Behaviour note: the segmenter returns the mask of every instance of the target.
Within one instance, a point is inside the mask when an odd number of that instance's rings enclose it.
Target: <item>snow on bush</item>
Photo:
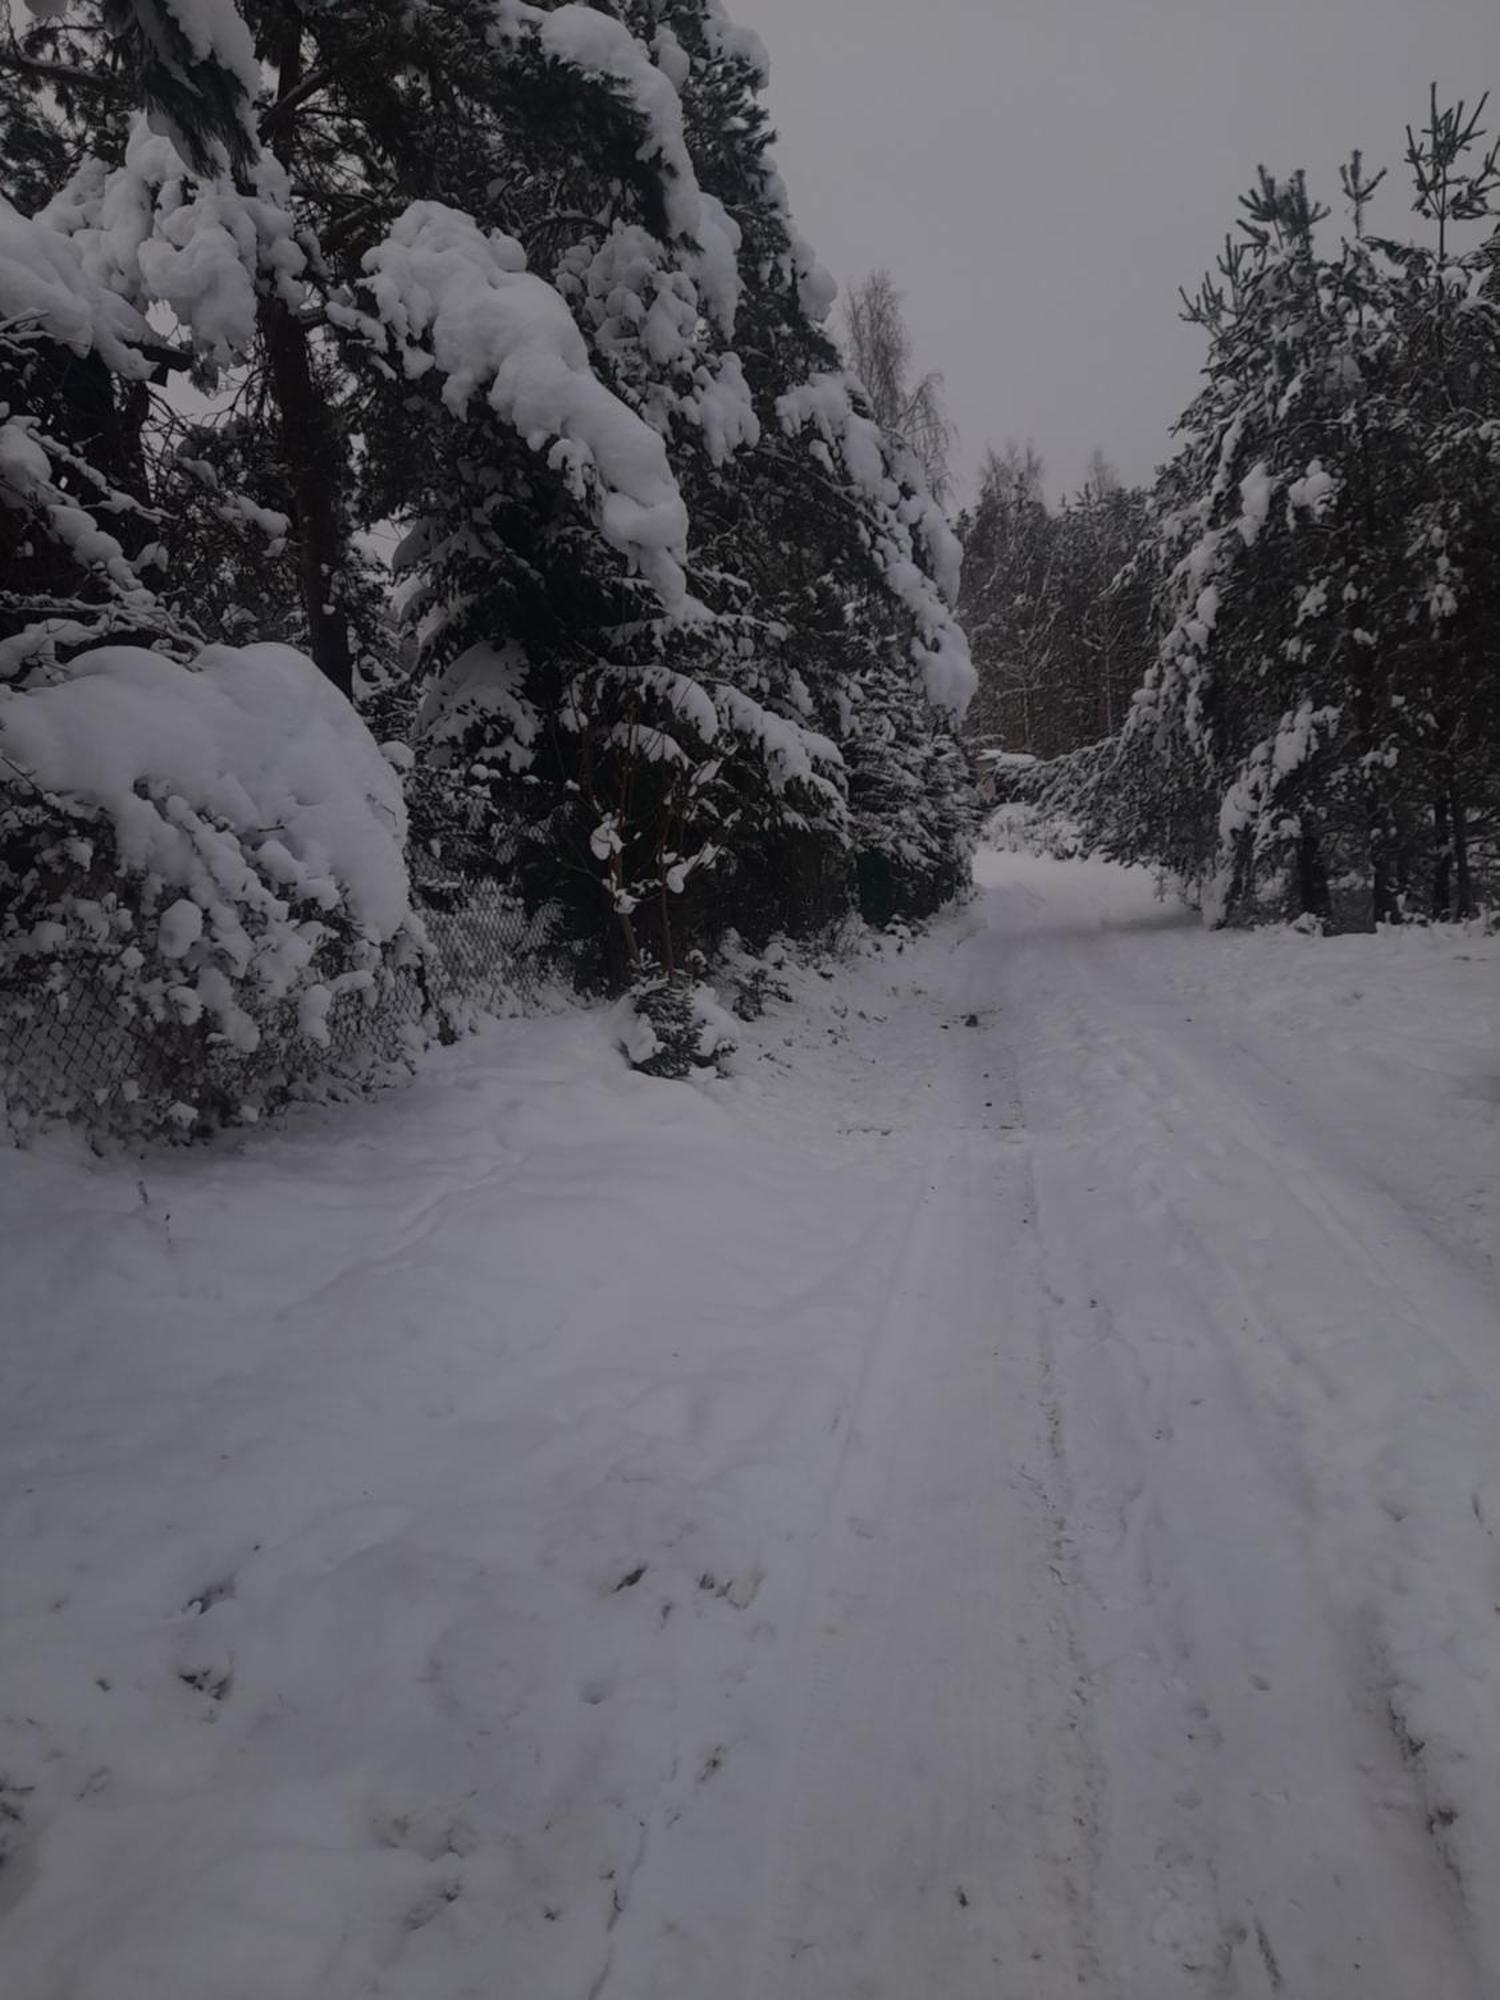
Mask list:
[[[331,1042],[330,1012],[347,995],[374,1006],[400,964],[420,958],[423,933],[411,910],[404,853],[406,815],[400,780],[348,703],[303,656],[282,645],[208,646],[189,667],[135,646],[102,647],[72,661],[68,680],[22,692],[0,690],[0,1014],[8,1031],[42,1007],[65,1016],[84,990],[107,993],[114,1017],[134,1028],[148,1078],[123,1091],[135,1129],[199,1128],[258,1113],[314,1073]]]
[[[737,1044],[736,1025],[710,987],[683,975],[666,975],[648,968],[639,975],[622,1006],[621,1049],[633,1068],[653,1077],[681,1080],[709,1071],[719,1071]]]

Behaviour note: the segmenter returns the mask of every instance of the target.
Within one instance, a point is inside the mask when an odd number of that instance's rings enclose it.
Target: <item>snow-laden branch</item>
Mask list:
[[[688,515],[661,438],[598,380],[591,367],[586,342],[558,291],[525,268],[525,253],[514,240],[497,231],[485,232],[466,214],[434,201],[411,205],[363,260],[373,317],[338,309],[340,316],[394,346],[410,379],[435,369],[444,377],[443,401],[460,416],[476,395],[558,470],[592,506],[603,536],[638,566],[671,612],[688,607],[685,575]]]
[[[588,5],[566,4],[549,11],[521,0],[498,0],[493,37],[500,48],[531,40],[545,55],[619,91],[645,124],[650,139],[642,156],[656,160],[663,170],[663,196],[670,230],[697,246],[684,261],[698,287],[707,314],[727,338],[733,334],[741,293],[739,268],[740,230],[718,200],[700,187],[684,133],[682,106],[669,58],[664,68],[653,62],[646,48],[624,24]]]
[[[143,313],[96,277],[79,247],[47,212],[35,217],[24,216],[0,193],[0,325],[13,321],[29,326],[81,356],[94,351],[115,373],[140,379],[151,371],[139,348],[150,336]]]
[[[258,299],[270,291],[294,309],[302,303],[306,253],[298,240],[285,173],[271,153],[259,151],[247,172],[248,187],[239,187],[227,173],[205,179],[193,175],[172,142],[151,132],[143,119],[133,130],[122,166],[110,172],[91,162],[54,197],[38,219],[71,239],[88,280],[104,294],[117,296],[143,313],[155,304],[166,304],[189,332],[198,353],[220,365],[245,356],[256,341]]]
[[[867,512],[872,530],[872,551],[887,583],[911,617],[915,628],[912,650],[931,704],[959,718],[965,712],[978,684],[966,639],[949,609],[958,595],[961,549],[908,454],[894,455],[879,426],[856,407],[847,378],[826,373],[782,397],[777,410],[789,436],[812,424],[828,450],[835,453]]]

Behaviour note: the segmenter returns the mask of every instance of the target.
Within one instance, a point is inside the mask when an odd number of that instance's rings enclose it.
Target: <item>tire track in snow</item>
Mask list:
[[[1028,1275],[1029,1190],[1016,1106],[1005,1081],[1003,1042],[958,1026],[974,1009],[963,989],[909,996],[877,1039],[882,1061],[925,1076],[933,1088],[918,1117],[938,1135],[918,1170],[917,1191],[839,1469],[787,1691],[794,1712],[769,1822],[770,1876],[745,2000],[1023,1994],[1030,2000],[1079,1992],[1099,1971],[1091,1936],[1098,1777],[1067,1609],[1040,1304]]]
[[[1403,1756],[1389,1708],[1395,1671],[1374,1639],[1414,1579],[1398,1523],[1378,1521],[1361,1460],[1409,1414],[1358,1386],[1359,1348],[1389,1361],[1418,1325],[1401,1260],[1423,1254],[1396,1220],[1309,1158],[1295,1120],[1262,1111],[1234,1066],[1204,1067],[1204,1041],[1128,973],[1108,936],[1073,918],[1004,920],[1001,936],[978,942],[1021,1025],[1022,1076],[1032,1120],[1044,1252],[1057,1298],[1066,1448],[1076,1475],[1082,1632],[1097,1667],[1096,1710],[1113,1797],[1099,1895],[1109,1918],[1106,1991],[1125,1996],[1308,1994],[1473,1999],[1490,1991],[1474,1955],[1487,1949],[1483,1907],[1457,1893],[1415,1753]],[[1421,1381],[1427,1364],[1417,1344],[1404,1359],[1412,1404],[1453,1420],[1455,1377]],[[1429,1274],[1422,1291],[1445,1334],[1473,1332],[1467,1292]],[[1439,1608],[1419,1588],[1417,1615],[1396,1618],[1410,1645]]]

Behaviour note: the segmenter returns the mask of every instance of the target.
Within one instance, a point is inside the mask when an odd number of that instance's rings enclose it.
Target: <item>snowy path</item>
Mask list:
[[[1493,1992],[1500,1940],[1488,1886],[1499,1858],[1496,1555],[1484,1498],[1500,1442],[1500,1317],[1493,1283],[1434,1241],[1426,1222],[1352,1171],[1338,1140],[1224,1023],[1194,1018],[1162,976],[1157,940],[1104,874],[1028,872],[1009,863],[992,893],[987,934],[968,949],[991,962],[1018,1050],[1045,1299],[1042,1304],[1066,1470],[1068,1618],[1083,1667],[1099,1777],[1088,1909],[1103,1993],[1142,1994],[1466,1995]]]
[[[769,1925],[748,1991],[755,1995],[1107,1995],[1477,1996],[1494,1992],[1500,1940],[1488,1884],[1500,1859],[1494,1474],[1500,1442],[1497,1294],[1380,1191],[1359,1185],[1265,1065],[1191,1018],[1152,966],[1161,914],[1104,872],[1035,869],[999,862],[984,924],[881,1032],[880,1064],[935,1080],[928,1116],[953,1138],[939,1150],[856,1421],[868,1435],[841,1477],[813,1614],[808,1711],[797,1738]]]
[[[747,1035],[739,1079],[698,1091],[623,1075],[597,1018],[510,1024],[440,1059],[411,1090],[212,1158],[84,1168],[62,1153],[0,1160],[15,1337],[0,1347],[0,1983],[14,2000],[894,2000],[1494,2000],[1500,1954],[1500,1306],[1484,1240],[1495,1104],[1490,943],[1437,960],[1413,944],[1315,943],[1261,993],[1252,971],[1290,945],[1205,937],[1119,872],[988,856],[983,898],[916,946],[816,979]],[[1403,1154],[1383,1139],[1412,1079],[1361,1095],[1359,1049],[1395,1045],[1346,983],[1364,948],[1451,1001],[1457,1040],[1430,1039],[1449,1093]],[[1276,1026],[1297,993],[1321,1044]]]

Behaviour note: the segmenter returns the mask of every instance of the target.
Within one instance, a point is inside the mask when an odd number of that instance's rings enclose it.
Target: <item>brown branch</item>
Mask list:
[[[260,129],[262,137],[268,137],[282,125],[304,103],[323,89],[332,80],[335,73],[330,66],[310,72],[286,91],[260,116]]]
[[[80,66],[42,61],[25,56],[14,50],[0,49],[0,69],[9,69],[22,74],[119,97],[125,94],[119,79],[112,74]]]

